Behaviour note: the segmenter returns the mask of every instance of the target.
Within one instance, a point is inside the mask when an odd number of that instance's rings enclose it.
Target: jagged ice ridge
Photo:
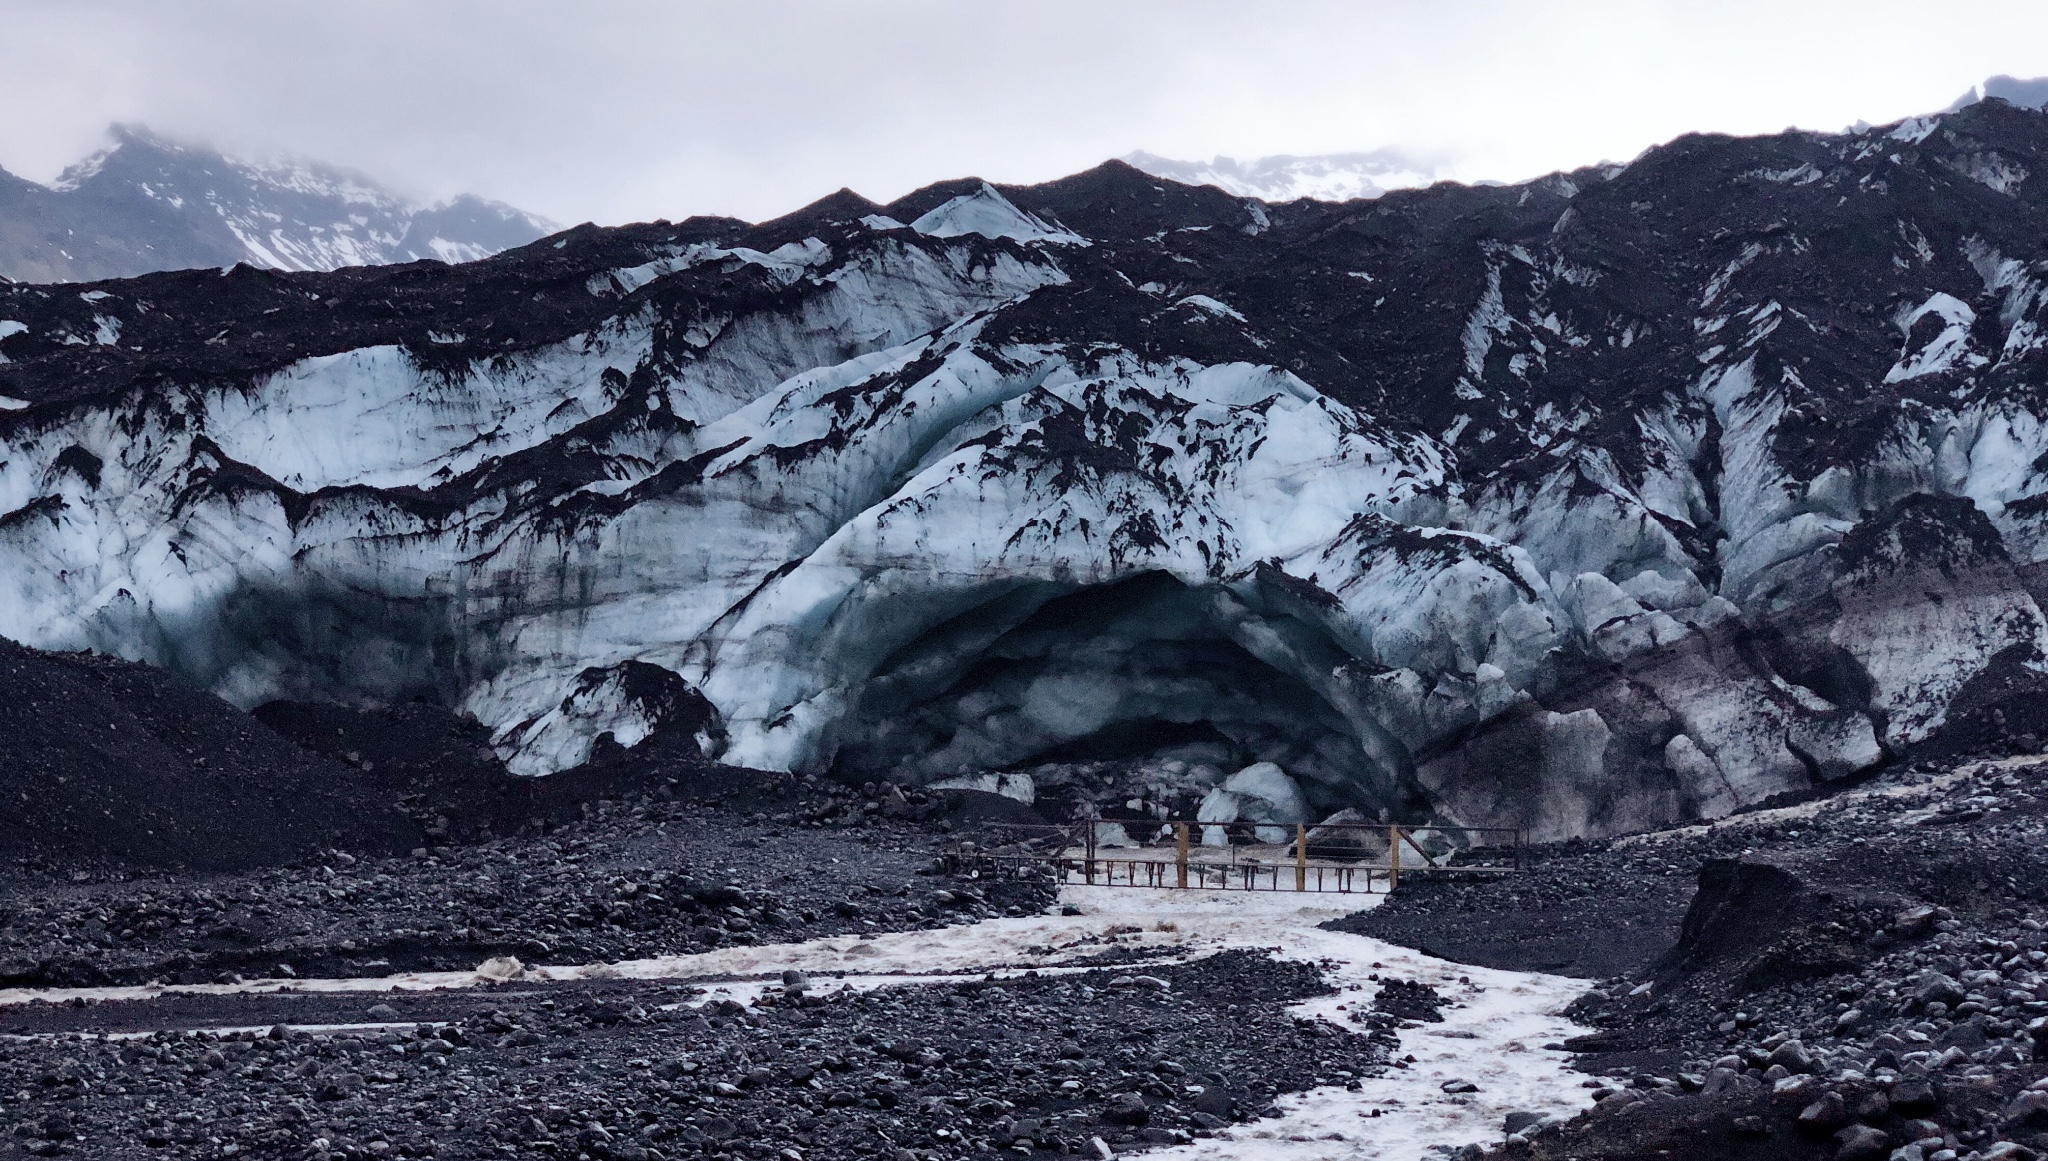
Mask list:
[[[1854,134],[1682,139],[1632,162],[1511,187],[1409,190],[1365,204],[1277,206],[1161,182],[1117,163],[1040,188],[950,182],[881,208],[844,193],[776,223],[692,222],[576,231],[467,267],[284,276],[245,269],[79,287],[0,287],[0,633],[47,648],[98,648],[175,667],[233,700],[439,698],[480,718],[515,771],[540,775],[670,730],[733,764],[925,782],[990,772],[1032,775],[1043,792],[1193,807],[1242,765],[1273,761],[1299,786],[1303,811],[1524,826],[1547,838],[1707,816],[1854,774],[1939,734],[1956,699],[2041,672],[2048,628],[2037,599],[2048,497],[2048,263],[2038,233],[2048,116],[1997,101]]]

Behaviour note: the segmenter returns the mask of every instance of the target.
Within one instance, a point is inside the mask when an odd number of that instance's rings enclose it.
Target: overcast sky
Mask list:
[[[177,0],[0,0],[0,167],[42,181],[103,143],[106,124],[126,120],[244,153],[283,149],[351,167],[419,196],[475,191],[572,224],[726,213],[758,220],[846,186],[883,201],[933,180],[972,174],[1002,181],[1045,180],[1136,149],[1182,158],[1347,151],[1392,146],[1448,156],[1460,177],[1514,179],[1606,159],[1623,160],[1689,129],[1746,133],[1879,122],[1940,108],[1989,74],[2048,75],[2048,3],[1860,0],[1855,3],[1435,0],[955,0],[735,0],[731,3],[495,0]]]

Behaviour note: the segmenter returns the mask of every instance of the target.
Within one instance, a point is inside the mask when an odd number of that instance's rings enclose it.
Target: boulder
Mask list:
[[[1885,1132],[1870,1126],[1858,1124],[1841,1130],[1834,1135],[1836,1161],[1877,1161],[1888,1156],[1891,1150],[1889,1138]]]
[[[1844,1127],[1852,1119],[1845,1100],[1838,1092],[1829,1091],[1805,1107],[1795,1119],[1802,1130],[1824,1134],[1831,1133]]]
[[[1151,1120],[1151,1111],[1143,1096],[1134,1092],[1127,1092],[1118,1095],[1104,1114],[1104,1119],[1117,1123],[1135,1126],[1142,1126]]]
[[[1717,1067],[1710,1070],[1705,1076],[1701,1090],[1702,1095],[1711,1098],[1744,1091],[1755,1087],[1757,1082],[1736,1070],[1725,1067]]]
[[[1918,978],[1913,986],[1912,999],[1923,1007],[1938,1002],[1952,1006],[1962,1003],[1968,993],[1955,979],[1939,972],[1927,972]]]
[[[1240,796],[1219,786],[1211,789],[1204,797],[1198,807],[1197,820],[1201,825],[1200,843],[1204,846],[1220,847],[1229,845],[1229,825],[1238,821],[1240,813]]]
[[[1893,1088],[1890,1097],[1893,1112],[1910,1115],[1934,1110],[1938,1103],[1938,1095],[1930,1082],[1923,1078],[1909,1078],[1903,1080]]]
[[[1797,1074],[1810,1073],[1814,1071],[1814,1061],[1801,1041],[1793,1038],[1782,1043],[1772,1050],[1769,1059],[1769,1064],[1784,1067],[1788,1073]]]
[[[1241,769],[1227,778],[1219,789],[1237,797],[1237,819],[1262,824],[1257,829],[1258,840],[1265,843],[1285,843],[1290,836],[1287,829],[1309,821],[1309,807],[1297,783],[1274,762],[1259,762]]]
[[[2008,1126],[2021,1126],[2034,1129],[2048,1128],[2048,1092],[2030,1090],[2021,1093],[2004,1109],[2003,1118]]]
[[[1480,1091],[1478,1086],[1471,1081],[1460,1079],[1454,1079],[1443,1083],[1440,1087],[1443,1092],[1454,1095],[1474,1093]]]
[[[1698,875],[1698,889],[1682,921],[1677,943],[1661,962],[1658,969],[1689,971],[1724,961],[1748,958],[1762,951],[1795,926],[1811,892],[1807,883],[1792,870],[1760,859],[1712,859],[1703,864]]]
[[[1936,919],[1936,908],[1926,905],[1919,905],[1902,910],[1894,917],[1893,930],[1897,935],[1906,938],[1916,938],[1926,934],[1932,927]]]

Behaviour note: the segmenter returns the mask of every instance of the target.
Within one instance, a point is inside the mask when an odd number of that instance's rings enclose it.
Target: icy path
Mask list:
[[[1294,1011],[1349,1027],[1350,1011],[1371,1006],[1374,973],[1428,983],[1449,1001],[1444,1022],[1401,1031],[1400,1054],[1416,1060],[1352,1091],[1332,1086],[1279,1100],[1284,1116],[1232,1128],[1226,1135],[1149,1153],[1153,1158],[1246,1161],[1420,1161],[1433,1146],[1500,1140],[1504,1115],[1511,1110],[1570,1115],[1587,1104],[1581,1076],[1566,1070],[1566,1054],[1541,1047],[1587,1031],[1554,1015],[1585,987],[1583,980],[1461,966],[1367,937],[1320,930],[1317,924],[1377,903],[1381,897],[1068,887],[1061,898],[1084,913],[1003,919],[938,930],[839,936],[805,943],[731,948],[695,955],[517,971],[498,960],[475,972],[414,973],[371,979],[260,981],[237,984],[0,991],[0,1005],[38,999],[145,999],[172,992],[215,994],[280,991],[379,992],[486,986],[507,982],[594,979],[695,980],[708,983],[704,999],[750,1000],[792,968],[813,975],[814,986],[895,987],[965,975],[1053,968],[1116,946],[1154,948],[1189,957],[1232,948],[1266,949],[1288,958],[1321,963],[1339,993],[1302,1003]],[[1441,1091],[1450,1080],[1470,1081],[1479,1091],[1455,1096]]]

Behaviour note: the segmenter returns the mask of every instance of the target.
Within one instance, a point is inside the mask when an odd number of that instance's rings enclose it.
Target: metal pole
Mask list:
[[[1307,889],[1306,874],[1306,826],[1298,823],[1296,829],[1295,891],[1304,893]]]
[[[1398,885],[1398,879],[1400,868],[1400,847],[1402,839],[1401,829],[1397,826],[1389,826],[1390,846],[1389,883],[1388,891],[1392,892]]]
[[[1176,822],[1174,826],[1176,837],[1176,852],[1177,888],[1182,889],[1188,888],[1189,834],[1189,825],[1185,822]]]
[[[1087,885],[1094,885],[1096,876],[1096,830],[1094,820],[1084,820],[1081,824],[1085,829],[1085,880]]]

